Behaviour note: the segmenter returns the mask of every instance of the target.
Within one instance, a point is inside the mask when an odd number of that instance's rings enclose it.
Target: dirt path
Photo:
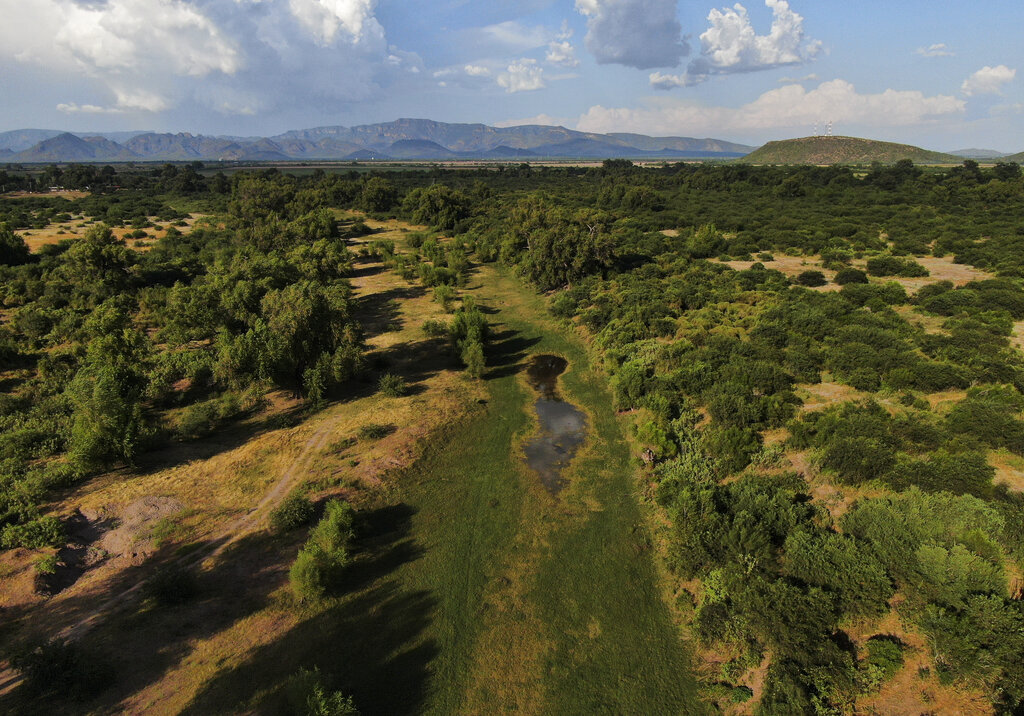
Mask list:
[[[343,415],[334,415],[326,419],[305,442],[299,455],[281,472],[280,476],[264,494],[258,503],[242,515],[218,529],[201,549],[169,560],[164,564],[191,569],[217,558],[237,542],[259,530],[264,519],[289,493],[304,476],[310,460],[323,449],[342,421]],[[55,637],[73,641],[79,639],[138,594],[148,580],[143,579],[111,596],[88,616],[58,632]],[[7,694],[21,683],[21,678],[4,660],[0,665],[0,696]],[[359,296],[365,287],[357,278],[352,283],[355,295]]]

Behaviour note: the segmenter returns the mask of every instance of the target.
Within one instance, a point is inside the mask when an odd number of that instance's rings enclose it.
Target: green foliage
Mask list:
[[[285,691],[292,716],[358,716],[358,712],[351,697],[346,697],[339,692],[331,692],[324,686],[323,678],[318,669],[311,670],[303,668],[288,680]]]
[[[295,598],[301,602],[315,601],[323,598],[338,581],[350,560],[348,549],[353,536],[353,512],[349,503],[331,499],[326,503],[324,516],[311,531],[309,537],[299,553],[289,572],[289,580]]]
[[[4,526],[0,532],[0,548],[7,549],[18,547],[33,549],[63,546],[66,540],[64,526],[57,517],[41,517],[19,524],[11,524]]]
[[[408,386],[404,378],[392,373],[387,373],[380,377],[378,384],[378,390],[383,396],[391,398],[396,398],[405,396],[408,391]]]
[[[164,607],[174,606],[186,603],[194,599],[199,594],[199,585],[195,574],[189,569],[179,565],[171,564],[160,568],[147,580],[143,584],[143,594],[157,605]]]
[[[373,440],[380,439],[394,432],[394,426],[385,424],[368,423],[361,426],[358,431],[359,439]]]
[[[277,533],[286,533],[307,525],[311,522],[315,514],[315,507],[309,499],[297,491],[292,491],[270,515],[270,525]]]
[[[827,280],[825,276],[821,271],[813,270],[807,270],[799,274],[795,279],[798,284],[803,286],[814,287],[823,286],[827,284]]]
[[[929,272],[925,267],[911,259],[903,259],[892,256],[879,256],[867,260],[867,273],[872,276],[883,277],[893,276],[906,277],[921,277],[928,276]]]
[[[838,271],[833,281],[838,285],[843,286],[850,284],[868,284],[869,280],[868,276],[865,272],[855,268],[847,267]]]

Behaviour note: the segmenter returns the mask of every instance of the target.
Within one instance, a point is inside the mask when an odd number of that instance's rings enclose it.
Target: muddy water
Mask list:
[[[525,446],[526,462],[538,475],[543,485],[552,493],[557,493],[567,485],[562,473],[584,441],[587,433],[586,415],[574,406],[559,397],[557,388],[558,378],[567,368],[567,362],[558,356],[548,355],[538,355],[532,359],[527,369],[528,383],[541,394],[534,404],[540,427],[539,434],[528,441]]]

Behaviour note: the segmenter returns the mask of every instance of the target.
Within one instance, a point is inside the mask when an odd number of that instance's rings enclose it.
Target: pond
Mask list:
[[[558,376],[565,372],[568,364],[564,358],[552,355],[538,355],[533,358],[527,368],[527,381],[540,394],[534,405],[539,423],[539,434],[527,441],[525,448],[526,461],[529,467],[537,473],[542,483],[551,493],[556,494],[567,485],[562,473],[571,461],[586,438],[587,430],[586,415],[574,406],[560,398],[558,392]]]

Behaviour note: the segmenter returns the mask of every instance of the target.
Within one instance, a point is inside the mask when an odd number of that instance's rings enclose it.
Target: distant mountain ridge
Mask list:
[[[277,136],[261,138],[216,137],[178,133],[135,132],[98,134],[62,133],[49,130],[17,130],[0,134],[0,162],[22,163],[138,161],[255,161],[399,159],[403,160],[514,159],[693,158],[739,158],[749,153],[754,147],[721,140],[680,137],[652,137],[634,134],[599,134],[541,125],[496,127],[480,124],[452,124],[420,119],[400,119],[393,122],[352,127],[334,126],[289,131]]]
[[[917,164],[961,163],[961,158],[950,154],[926,150],[915,146],[852,137],[826,136],[817,136],[771,142],[744,157],[744,161],[753,164],[776,165],[812,165],[867,164],[878,162],[888,165],[907,158]]]
[[[1007,154],[996,150],[973,148],[957,150],[948,153],[953,155],[967,159],[986,159],[984,160],[1000,159],[1008,156]]]

